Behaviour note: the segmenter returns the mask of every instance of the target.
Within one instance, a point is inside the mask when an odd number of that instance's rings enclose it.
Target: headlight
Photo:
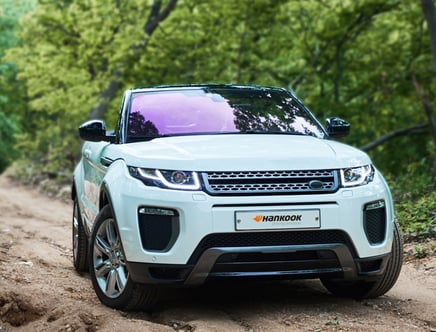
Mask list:
[[[364,166],[351,168],[341,169],[340,173],[341,175],[341,182],[344,187],[358,186],[366,184],[372,181],[374,176],[374,170],[372,165],[366,165]]]
[[[147,185],[157,186],[170,189],[189,190],[199,190],[201,187],[198,175],[197,173],[192,171],[170,170],[148,169],[145,168],[129,167],[129,171],[132,176],[143,181]]]

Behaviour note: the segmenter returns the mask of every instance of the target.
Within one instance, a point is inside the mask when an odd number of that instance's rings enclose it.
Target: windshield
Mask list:
[[[133,92],[131,100],[127,126],[127,141],[135,141],[164,136],[199,134],[259,133],[264,134],[292,134],[309,135],[321,138],[325,135],[323,130],[311,114],[302,107],[299,102],[284,90],[274,89],[225,87],[219,88],[206,88]]]

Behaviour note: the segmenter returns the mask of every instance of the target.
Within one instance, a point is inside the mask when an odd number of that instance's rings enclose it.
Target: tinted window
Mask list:
[[[230,88],[192,88],[194,89],[168,90],[134,93],[132,96],[127,133],[129,141],[171,135],[242,133],[246,132],[267,133],[284,133],[310,135],[318,137],[325,137],[322,129],[309,113],[289,94],[282,90],[264,89]]]

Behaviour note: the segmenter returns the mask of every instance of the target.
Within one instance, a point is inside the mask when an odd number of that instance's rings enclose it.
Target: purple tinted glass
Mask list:
[[[143,138],[147,139],[164,135],[207,134],[234,133],[251,131],[271,133],[288,133],[310,135],[318,137],[324,137],[323,130],[310,114],[296,101],[289,94],[282,90],[230,88],[194,88],[188,89],[143,92],[137,92],[132,95],[127,134],[129,138],[134,140]]]
[[[138,135],[144,134],[144,129],[150,133],[157,135],[185,134],[190,133],[210,133],[233,132],[237,131],[234,122],[233,110],[223,98],[217,100],[214,94],[204,93],[200,90],[192,91],[169,91],[154,93],[137,94],[133,96],[131,109],[129,119],[129,134]]]

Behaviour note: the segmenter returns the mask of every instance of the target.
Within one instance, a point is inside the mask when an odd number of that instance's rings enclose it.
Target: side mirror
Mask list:
[[[81,139],[88,141],[92,141],[96,142],[105,141],[113,142],[115,137],[106,135],[106,123],[102,120],[91,120],[82,124],[79,128],[79,135]]]
[[[339,137],[343,137],[348,135],[350,131],[350,124],[346,121],[340,118],[336,117],[331,117],[333,118],[327,118],[326,120],[327,132],[330,137],[339,138]]]

